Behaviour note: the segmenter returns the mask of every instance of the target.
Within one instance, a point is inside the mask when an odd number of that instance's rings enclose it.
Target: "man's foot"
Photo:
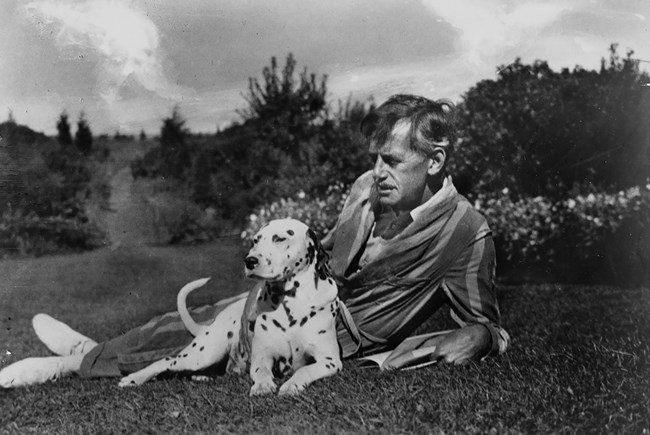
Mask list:
[[[46,382],[55,380],[69,373],[63,360],[65,357],[46,357],[44,358],[28,358],[14,363],[0,370],[0,387],[7,388],[13,388],[45,383]]]
[[[41,313],[34,316],[32,322],[34,330],[39,339],[45,344],[47,348],[55,354],[63,356],[78,355],[86,353],[96,346],[97,342],[85,336],[74,330],[64,323],[57,320],[46,314]]]

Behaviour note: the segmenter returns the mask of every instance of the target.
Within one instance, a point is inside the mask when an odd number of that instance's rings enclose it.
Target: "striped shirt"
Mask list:
[[[492,348],[488,356],[506,351],[510,336],[501,326],[494,279],[495,255],[491,232],[485,219],[458,193],[449,178],[431,199],[410,213],[399,216],[378,235],[372,235],[381,216],[371,172],[361,176],[354,184],[336,226],[322,242],[331,255],[330,265],[340,287],[340,293],[361,336],[359,343],[339,321],[339,337],[345,357],[392,349],[408,336],[440,307],[447,304],[451,309],[452,317],[459,325],[484,324],[492,336]]]

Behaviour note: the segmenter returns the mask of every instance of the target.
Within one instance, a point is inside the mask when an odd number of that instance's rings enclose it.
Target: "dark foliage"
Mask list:
[[[468,194],[493,191],[507,187],[515,194],[560,198],[573,189],[609,190],[644,184],[648,176],[650,137],[649,131],[650,95],[645,86],[650,80],[648,74],[640,70],[630,51],[624,59],[616,53],[616,45],[611,45],[609,62],[604,60],[599,71],[590,71],[577,67],[572,70],[552,71],[546,62],[537,61],[530,65],[523,64],[518,58],[513,64],[501,68],[498,80],[483,80],[468,91],[460,108],[460,121],[464,134],[452,166],[459,189]]]
[[[358,125],[367,111],[366,105],[356,102],[340,103],[335,112],[326,102],[327,87],[325,75],[319,79],[305,69],[297,73],[295,60],[290,53],[281,71],[275,58],[271,58],[271,64],[263,69],[261,81],[251,77],[246,98],[249,107],[239,113],[243,121],[210,136],[190,135],[183,126],[184,122],[176,109],[171,118],[164,120],[160,146],[132,164],[133,176],[169,176],[181,179],[192,194],[193,200],[205,207],[214,207],[223,218],[239,221],[257,206],[271,200],[292,196],[300,190],[324,194],[333,182],[348,184],[369,167],[369,160],[358,131]]]
[[[0,124],[4,147],[0,147],[1,171],[7,175],[0,178],[0,256],[19,255],[37,255],[65,250],[82,250],[98,246],[102,238],[101,232],[88,221],[85,210],[85,203],[91,194],[90,183],[92,175],[87,158],[76,148],[65,142],[67,120],[67,116],[61,115],[57,125],[63,133],[63,142],[52,140],[23,126],[10,122]]]
[[[190,132],[184,127],[185,121],[181,115],[178,107],[174,107],[171,116],[163,120],[163,124],[159,141],[160,145],[150,151],[142,158],[134,160],[131,165],[132,173],[134,177],[152,177],[159,176],[170,177],[178,180],[182,179],[186,171],[191,164],[191,157],[189,148]],[[146,139],[146,134],[143,138],[143,132],[140,133],[140,140]]]
[[[67,147],[73,144],[72,136],[70,130],[70,126],[68,120],[68,116],[65,111],[60,114],[59,119],[57,123],[58,138],[59,144],[63,147]]]
[[[83,112],[81,112],[77,125],[77,130],[75,136],[75,144],[78,150],[85,155],[88,155],[91,151],[93,142],[93,138],[91,130]]]

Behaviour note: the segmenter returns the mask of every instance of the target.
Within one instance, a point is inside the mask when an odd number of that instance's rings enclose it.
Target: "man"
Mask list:
[[[495,256],[491,233],[485,220],[455,189],[445,167],[456,138],[451,104],[410,95],[395,95],[363,119],[361,128],[374,161],[374,168],[354,182],[336,226],[322,242],[331,257],[330,266],[339,285],[341,298],[345,303],[338,324],[338,337],[344,357],[348,358],[395,348],[438,308],[447,303],[459,328],[448,333],[431,338],[426,343],[429,359],[457,363],[479,359],[504,352],[508,346],[510,336],[499,325],[500,318],[494,283]],[[73,365],[63,368],[57,366],[57,359],[40,358],[16,363],[23,374],[22,384],[39,383],[54,378],[67,371],[74,371],[85,377],[117,376],[134,371],[160,358],[173,354],[189,343],[191,338],[176,313],[168,313],[115,339],[99,344],[45,315],[37,315],[34,320],[35,332],[54,353],[78,356]],[[209,321],[228,303],[247,295],[242,295],[193,312],[200,321]],[[408,362],[408,355],[397,355],[388,366],[399,367]],[[247,336],[243,332],[239,340],[245,343]],[[244,311],[245,321],[252,315]]]

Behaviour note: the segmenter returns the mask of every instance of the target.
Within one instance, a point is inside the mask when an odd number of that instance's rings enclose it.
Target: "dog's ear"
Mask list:
[[[331,271],[329,267],[329,256],[323,247],[317,235],[312,229],[308,229],[307,235],[311,242],[308,248],[309,261],[315,261],[315,268],[318,278],[325,279],[331,276]]]

